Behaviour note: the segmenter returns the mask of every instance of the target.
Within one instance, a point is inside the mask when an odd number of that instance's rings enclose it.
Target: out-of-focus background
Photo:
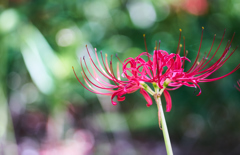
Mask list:
[[[226,34],[221,48],[212,63],[220,57],[225,45],[235,31],[236,33],[231,49],[240,44],[240,0],[234,0],[145,0],[68,0],[0,0],[0,155],[7,155],[153,155],[166,154],[162,133],[158,126],[157,108],[155,104],[148,108],[144,99],[139,92],[126,95],[126,100],[113,107],[109,97],[94,94],[86,90],[79,84],[72,71],[72,65],[82,81],[79,60],[80,56],[87,55],[85,45],[87,44],[92,54],[95,47],[100,51],[109,55],[116,54],[123,60],[129,57],[134,57],[145,50],[142,34],[146,34],[148,48],[151,53],[157,40],[161,40],[161,48],[170,52],[176,52],[180,27],[183,31],[181,35],[186,37],[186,48],[189,52],[188,56],[191,60],[195,59],[199,45],[201,33],[201,26],[205,27],[201,52],[209,51],[214,34],[216,34],[216,40],[212,51],[216,50],[226,27]],[[209,83],[201,83],[202,92],[201,96],[196,96],[195,89],[184,87],[170,92],[173,103],[172,111],[165,114],[174,153],[178,155],[201,155],[205,154],[220,155],[226,154],[231,155],[240,154],[240,93],[234,87],[240,76],[240,70],[221,80]],[[228,73],[238,65],[240,56],[240,48],[211,78],[217,77]],[[190,67],[191,63],[186,63],[186,68]]]

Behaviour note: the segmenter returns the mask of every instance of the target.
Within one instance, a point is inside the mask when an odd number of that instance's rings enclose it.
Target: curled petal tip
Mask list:
[[[200,96],[201,94],[201,92],[200,92],[195,96]]]
[[[112,102],[112,103],[115,107],[117,104],[117,103],[113,101]]]
[[[166,107],[166,112],[170,112],[171,111],[171,107],[167,106]]]

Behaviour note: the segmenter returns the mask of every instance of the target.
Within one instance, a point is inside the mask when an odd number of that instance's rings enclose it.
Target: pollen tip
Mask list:
[[[180,32],[182,32],[182,29],[179,29]]]
[[[72,68],[73,69],[74,69],[73,65]]]
[[[102,51],[100,51],[100,54],[102,54]]]
[[[106,57],[109,55],[105,54]]]
[[[216,34],[213,35],[216,36]]]
[[[117,57],[117,54],[114,55]]]
[[[83,56],[84,61],[85,60],[85,56]]]
[[[180,47],[182,47],[182,44],[180,44]]]
[[[204,30],[204,27],[202,27],[202,30]]]
[[[157,50],[157,47],[154,47],[154,50]]]
[[[183,39],[185,39],[185,36],[183,36]]]
[[[143,34],[143,37],[145,37],[145,34]]]
[[[161,40],[159,40],[159,43],[161,43]]]
[[[87,43],[85,46],[87,47]]]

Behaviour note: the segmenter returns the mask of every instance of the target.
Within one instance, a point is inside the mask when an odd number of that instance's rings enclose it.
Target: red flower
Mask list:
[[[202,30],[202,34],[199,49],[195,60],[189,70],[185,72],[185,61],[191,61],[186,56],[188,52],[185,49],[185,37],[184,40],[184,56],[180,56],[182,45],[180,44],[181,34],[181,28],[180,33],[178,47],[176,53],[169,53],[163,50],[160,50],[160,41],[159,43],[159,47],[156,46],[153,55],[149,54],[146,46],[146,52],[144,52],[135,58],[128,58],[123,62],[119,59],[122,64],[122,75],[127,81],[122,81],[120,77],[119,65],[117,65],[117,77],[115,76],[112,65],[112,55],[109,68],[107,56],[105,58],[105,62],[101,53],[101,58],[104,66],[103,68],[100,62],[95,49],[96,56],[99,67],[95,64],[90,55],[88,49],[87,50],[90,60],[91,66],[93,70],[93,75],[88,68],[85,59],[83,58],[87,70],[92,78],[95,82],[91,81],[83,70],[82,60],[80,60],[81,64],[83,79],[89,88],[86,87],[78,78],[74,70],[74,72],[78,80],[85,88],[94,93],[113,96],[111,98],[113,105],[117,104],[112,100],[116,95],[118,101],[122,101],[126,99],[123,95],[134,92],[139,89],[141,94],[142,94],[148,103],[147,106],[152,105],[152,100],[148,93],[154,96],[164,94],[167,103],[166,110],[167,112],[171,110],[172,104],[171,98],[168,90],[174,90],[179,88],[184,85],[190,87],[194,87],[200,89],[198,96],[202,93],[198,83],[215,81],[223,78],[231,74],[240,68],[240,63],[230,72],[222,76],[210,79],[208,77],[220,68],[230,57],[236,50],[236,48],[229,53],[234,35],[231,40],[227,44],[222,53],[221,57],[211,65],[207,67],[207,65],[213,60],[221,45],[225,34],[225,30],[218,47],[210,59],[209,57],[213,47],[215,39],[215,35],[209,51],[206,56],[206,52],[199,62],[204,27]],[[95,68],[101,75],[110,80],[115,84],[109,83],[103,79],[96,73]],[[145,83],[152,83],[154,86],[155,92],[151,90],[151,88]],[[106,94],[98,90],[98,89],[106,90]],[[145,47],[146,45],[145,35],[144,34]],[[147,61],[143,58],[147,56]]]
[[[184,85],[190,87],[200,88],[200,90],[197,96],[201,95],[201,89],[198,83],[203,82],[210,82],[218,80],[223,78],[231,74],[240,68],[240,63],[230,72],[222,76],[210,79],[208,77],[220,68],[230,57],[236,50],[236,48],[230,52],[231,45],[234,35],[231,40],[227,44],[222,53],[221,57],[215,62],[211,65],[207,67],[208,64],[212,61],[219,49],[222,43],[225,34],[225,30],[218,47],[214,53],[211,58],[209,56],[212,50],[214,43],[216,34],[213,40],[212,45],[207,55],[206,56],[206,52],[199,62],[203,33],[203,27],[202,29],[202,34],[199,49],[195,60],[193,64],[188,71],[185,71],[185,61],[190,61],[186,56],[188,51],[185,51],[185,37],[184,40],[184,56],[182,57],[180,56],[181,46],[180,42],[181,34],[181,28],[180,30],[180,34],[178,46],[176,53],[169,53],[160,49],[159,47],[158,50],[156,45],[153,56],[147,52],[142,53],[135,58],[129,58],[124,61],[123,66],[123,72],[128,79],[136,79],[139,81],[151,83],[156,83],[159,88],[164,90],[164,95],[166,99],[167,103],[167,111],[171,111],[171,98],[167,90],[174,90],[179,88]],[[147,60],[144,60],[143,56],[147,56]]]

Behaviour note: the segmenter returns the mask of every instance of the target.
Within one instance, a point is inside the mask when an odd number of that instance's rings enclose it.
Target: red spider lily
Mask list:
[[[207,66],[212,60],[218,51],[222,43],[225,34],[225,30],[218,47],[214,53],[211,58],[209,58],[215,39],[215,34],[213,40],[212,45],[207,55],[205,54],[199,62],[203,33],[203,27],[202,30],[202,34],[199,48],[196,59],[193,64],[188,71],[184,71],[184,65],[186,60],[190,62],[190,60],[186,58],[187,52],[185,49],[185,37],[184,40],[184,55],[182,58],[180,55],[181,47],[180,43],[181,33],[181,28],[180,30],[180,34],[178,46],[176,53],[170,53],[170,54],[165,51],[155,48],[153,56],[147,52],[142,53],[135,58],[129,58],[124,61],[123,66],[123,72],[128,79],[137,79],[144,82],[157,83],[158,87],[164,90],[164,95],[166,99],[167,103],[167,111],[170,111],[172,103],[170,95],[167,90],[174,90],[179,88],[184,85],[190,87],[200,88],[200,90],[197,96],[201,95],[201,89],[198,83],[203,82],[210,82],[218,80],[223,78],[231,74],[240,68],[240,63],[229,73],[219,77],[210,79],[207,79],[210,75],[219,69],[230,57],[236,50],[236,48],[229,54],[230,49],[234,34],[231,40],[227,44],[221,56],[218,60],[208,67]],[[148,60],[145,60],[141,57],[147,56]],[[166,86],[170,86],[170,88],[166,88]],[[146,47],[146,40],[145,45]]]
[[[141,84],[140,86],[140,81],[136,79],[132,79],[124,81],[120,79],[119,63],[117,63],[117,78],[115,75],[113,70],[112,61],[112,55],[111,58],[110,65],[108,64],[107,55],[105,57],[105,62],[103,57],[102,52],[100,52],[103,65],[103,67],[101,64],[98,57],[96,49],[95,50],[96,57],[97,61],[97,64],[94,62],[91,56],[87,47],[88,46],[86,46],[88,54],[90,58],[90,64],[93,72],[91,74],[91,72],[88,67],[84,56],[83,59],[86,69],[93,81],[89,79],[89,78],[84,70],[83,65],[82,59],[80,57],[80,62],[82,70],[82,76],[87,86],[84,85],[80,80],[76,74],[74,67],[72,67],[75,75],[79,82],[83,87],[91,92],[98,94],[106,95],[111,96],[111,100],[113,105],[114,105],[118,104],[112,100],[116,95],[118,101],[124,101],[125,99],[124,95],[130,93],[132,93],[140,89],[140,93],[144,96],[148,103],[147,106],[150,106],[152,103],[151,98],[148,94],[143,88],[144,88]],[[108,80],[111,80],[114,84],[109,83]],[[101,74],[99,76],[97,72]],[[102,75],[105,78],[101,78]],[[101,92],[104,90],[106,92]]]
[[[236,82],[238,83],[237,84],[238,86],[235,85],[236,88],[239,92],[240,90],[240,80]]]
[[[85,58],[83,60],[87,70],[92,78],[95,82],[90,80],[84,71],[81,58],[80,60],[82,71],[82,75],[87,87],[81,82],[74,71],[74,73],[81,85],[88,90],[94,93],[99,94],[112,96],[111,99],[114,106],[117,103],[112,100],[116,95],[118,101],[122,101],[126,99],[123,95],[134,92],[140,89],[140,92],[144,97],[148,103],[147,106],[152,105],[152,100],[148,93],[152,95],[159,95],[163,92],[167,103],[166,110],[168,113],[171,109],[172,105],[171,97],[168,91],[177,89],[184,85],[190,87],[200,88],[200,90],[197,96],[201,94],[201,90],[198,83],[215,81],[223,78],[231,74],[240,68],[240,63],[229,73],[219,77],[211,79],[207,79],[210,75],[219,69],[230,57],[236,50],[236,48],[229,54],[230,49],[233,38],[228,42],[223,51],[221,56],[218,60],[208,67],[207,66],[215,56],[221,45],[225,34],[225,30],[218,47],[210,59],[209,57],[215,41],[215,35],[207,57],[206,52],[200,61],[199,61],[203,35],[203,27],[202,32],[199,49],[195,61],[188,71],[185,71],[185,61],[191,61],[186,56],[188,52],[185,49],[185,37],[184,40],[184,57],[180,56],[181,49],[182,47],[180,43],[181,37],[181,28],[178,45],[176,53],[169,53],[160,49],[160,41],[159,43],[159,47],[156,46],[153,55],[149,54],[147,50],[145,35],[144,36],[144,40],[146,51],[135,58],[128,58],[123,62],[118,58],[122,65],[122,76],[127,80],[125,81],[121,80],[120,76],[119,65],[117,65],[117,78],[114,74],[112,64],[112,55],[109,68],[107,57],[104,59],[101,51],[101,58],[104,66],[101,65],[96,51],[95,51],[97,62],[99,64],[95,64],[87,48],[87,51],[90,58],[90,62],[93,73],[91,73],[86,63]],[[144,82],[153,84],[158,87],[154,93]],[[109,83],[103,79],[97,74],[96,70],[104,77],[114,82],[114,84]],[[97,89],[102,89],[106,91],[105,94]],[[142,57],[147,57],[147,61]],[[160,88],[160,93],[158,92],[158,88]]]

